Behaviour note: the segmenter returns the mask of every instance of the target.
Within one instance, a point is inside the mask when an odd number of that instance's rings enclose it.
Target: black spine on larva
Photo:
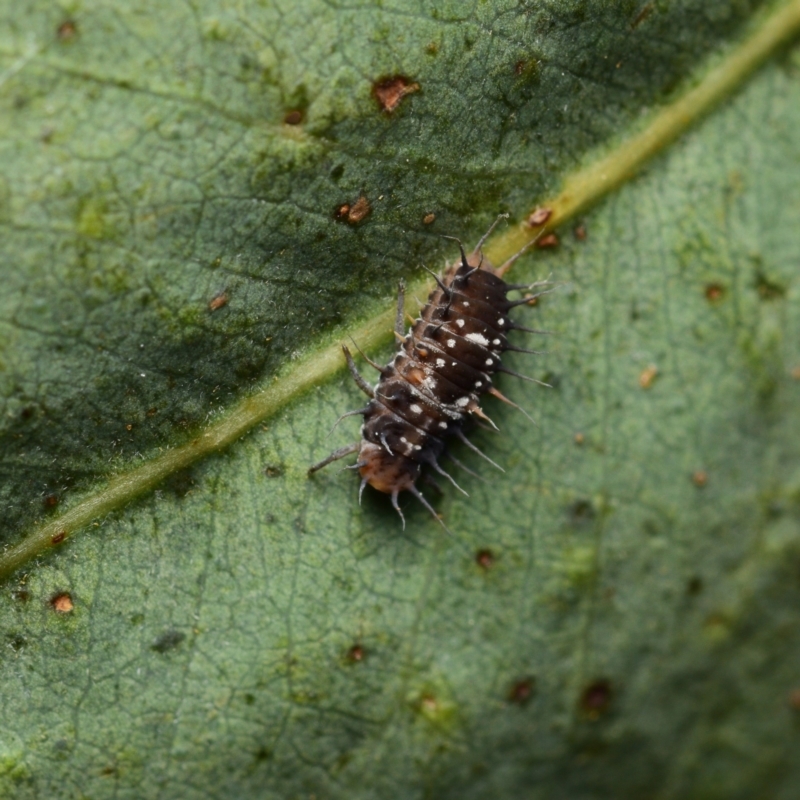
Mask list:
[[[521,302],[512,303],[507,298],[508,291],[525,287],[507,285],[480,253],[479,246],[468,258],[463,252],[461,261],[449,268],[432,293],[392,361],[381,372],[381,377],[373,393],[357,372],[349,353],[344,349],[349,366],[362,389],[373,396],[363,412],[362,441],[342,448],[312,468],[312,472],[358,449],[357,467],[362,477],[362,487],[367,484],[392,496],[393,506],[400,512],[396,499],[400,491],[409,490],[434,514],[436,514],[414,485],[426,465],[444,474],[437,460],[445,453],[447,439],[454,435],[463,438],[462,430],[469,414],[486,418],[479,405],[479,397],[488,392],[510,403],[493,387],[492,378],[501,367],[501,355],[508,349],[507,332],[516,327],[506,313]],[[520,256],[524,249],[498,270],[501,274]]]

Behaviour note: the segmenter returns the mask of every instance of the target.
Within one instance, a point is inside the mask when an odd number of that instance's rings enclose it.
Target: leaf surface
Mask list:
[[[542,357],[509,357],[508,365],[554,384],[552,391],[504,380],[501,389],[538,419],[536,428],[511,409],[490,407],[501,434],[476,433],[475,442],[507,470],[502,476],[458,446],[453,451],[488,481],[458,475],[471,498],[425,490],[457,535],[450,541],[424,511],[406,503],[407,534],[383,497],[367,493],[359,509],[354,476],[330,468],[308,481],[307,466],[356,435],[352,419],[327,435],[338,414],[361,403],[348,378],[321,385],[222,453],[181,472],[8,582],[2,600],[0,797],[441,797],[533,796],[793,797],[800,782],[797,727],[790,701],[797,686],[800,541],[800,313],[797,266],[800,200],[800,60],[794,47],[638,177],[581,220],[585,240],[562,228],[560,247],[520,263],[515,280],[551,275],[563,285],[536,308],[516,312],[553,331]],[[398,277],[445,255],[439,232],[475,238],[500,209],[519,216],[599,147],[623,150],[644,106],[670,105],[675,85],[742,30],[754,7],[744,4],[633,5],[398,4],[378,8],[329,4],[83,5],[70,11],[35,3],[2,7],[1,73],[2,358],[4,541],[13,544],[31,524],[101,488],[117,471],[202,435],[217,414],[335,334],[385,310]],[[420,85],[390,114],[379,110],[372,84],[401,75]],[[356,225],[335,217],[363,195],[372,212]]]

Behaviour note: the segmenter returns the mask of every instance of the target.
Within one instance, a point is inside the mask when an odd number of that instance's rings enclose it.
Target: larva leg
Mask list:
[[[404,337],[405,329],[405,315],[404,308],[405,286],[404,281],[401,280],[398,285],[398,292],[397,307],[394,330],[395,334],[402,339]]]
[[[310,475],[326,466],[334,461],[338,460],[358,451],[360,447],[361,442],[356,442],[338,449],[320,462],[309,468],[308,473]]]
[[[359,373],[351,354],[348,348],[343,345],[342,349],[345,356],[348,368],[355,382],[360,389],[372,399],[374,396],[374,390]]]
[[[508,213],[500,213],[490,227],[480,239],[474,248],[473,255],[477,255],[481,250],[482,246],[492,233],[501,220],[506,220],[510,217]]]

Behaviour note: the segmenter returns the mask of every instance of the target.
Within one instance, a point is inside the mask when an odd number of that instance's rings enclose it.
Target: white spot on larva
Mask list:
[[[463,328],[465,324],[465,321],[462,319],[458,319],[456,320],[456,324],[459,328]]]
[[[504,318],[500,317],[502,318],[499,318],[497,323],[499,326],[503,326],[504,324]]]
[[[441,368],[445,366],[445,360],[441,358],[437,358],[436,363],[437,368]]]
[[[475,388],[480,388],[482,385],[482,381],[477,381],[475,384]]]
[[[466,307],[469,307],[470,304],[469,301],[465,301],[467,300],[463,301],[463,305]]]
[[[443,421],[442,421],[440,422],[439,423],[439,427],[443,429],[447,429],[447,423]]]
[[[414,445],[414,450],[418,450],[417,451],[421,450],[421,445]]]
[[[455,343],[455,339],[448,339],[447,341],[447,345],[450,349],[451,348],[455,347],[456,341]]]
[[[466,407],[470,401],[470,397],[466,396],[468,397],[463,397],[459,398],[455,401],[455,405],[461,408]]]
[[[408,441],[406,437],[401,437],[400,441],[405,444],[408,444]]]
[[[486,337],[479,333],[468,333],[465,338],[484,347],[488,345],[489,341]]]
[[[451,366],[454,367],[456,367],[456,362],[452,361],[454,362],[451,362]]]
[[[487,366],[491,366],[493,364],[493,360],[490,358],[488,359],[486,359],[485,363]]]
[[[498,345],[498,347],[501,343],[501,340],[499,339],[494,339],[492,343],[494,345]]]
[[[410,404],[410,409],[413,413],[417,414],[421,414],[422,412],[422,408],[417,404]]]

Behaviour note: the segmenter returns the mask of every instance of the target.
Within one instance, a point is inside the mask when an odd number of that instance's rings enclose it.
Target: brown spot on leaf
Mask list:
[[[66,530],[59,531],[51,537],[51,544],[55,545],[59,544],[65,540],[67,534]]]
[[[540,239],[536,242],[536,246],[541,249],[552,248],[556,248],[559,244],[559,239],[556,233],[549,233]]]
[[[46,494],[43,499],[43,503],[46,508],[54,508],[58,505],[59,499],[58,495],[54,493]]]
[[[576,445],[581,446],[585,443],[585,436],[582,432],[578,432],[574,434],[573,440]]]
[[[493,552],[489,549],[481,549],[476,553],[475,560],[480,567],[486,570],[490,569],[494,565],[495,559]]]
[[[358,199],[354,204],[345,203],[337,207],[334,211],[334,218],[352,225],[356,225],[366,218],[371,211],[371,207],[366,197],[362,195]]]
[[[395,75],[390,77],[382,78],[375,82],[372,87],[372,93],[382,111],[390,114],[396,110],[405,96],[420,90],[419,84],[402,75]]]
[[[275,478],[279,477],[283,474],[283,470],[282,466],[275,464],[267,465],[264,471],[266,476],[269,478]]]
[[[227,305],[229,299],[226,291],[217,294],[209,301],[208,306],[209,310],[213,312]]]
[[[723,298],[725,291],[725,287],[719,283],[711,283],[706,285],[704,293],[707,300],[711,303],[715,303],[719,301]]]
[[[658,368],[654,365],[650,365],[641,372],[638,380],[639,384],[642,389],[650,389],[658,375]]]
[[[792,369],[790,373],[792,378],[796,380],[800,380],[800,365],[798,365],[793,368]]]
[[[366,655],[364,648],[361,644],[356,643],[349,648],[346,655],[346,659],[351,663],[360,663],[365,659]]]
[[[423,224],[428,225],[432,224],[436,220],[436,216],[433,212],[426,214],[423,218]]]
[[[608,711],[612,698],[612,689],[610,681],[603,679],[599,679],[594,681],[585,688],[581,696],[580,703],[581,708],[590,719],[595,720]]]
[[[539,207],[532,212],[527,219],[527,223],[529,227],[537,227],[542,225],[548,221],[552,215],[552,209],[541,207]]]
[[[583,224],[578,224],[573,230],[573,234],[578,241],[585,241],[588,234],[586,226]]]
[[[19,602],[28,602],[31,596],[30,591],[24,588],[16,590],[12,592],[13,599]]]
[[[75,38],[77,34],[77,23],[71,19],[67,19],[60,23],[56,30],[57,37],[61,41],[69,41]]]
[[[790,692],[788,700],[789,705],[791,709],[797,712],[800,712],[800,688],[796,688]]]
[[[535,679],[532,677],[527,677],[514,683],[510,689],[508,695],[508,701],[520,706],[525,706],[532,699],[535,689]]]
[[[285,114],[284,119],[285,124],[294,126],[302,123],[303,119],[303,112],[299,110],[290,110]]]
[[[60,592],[51,597],[50,604],[56,613],[68,613],[72,611],[74,607],[74,604],[71,595],[67,592]]]
[[[708,482],[708,475],[706,471],[702,470],[696,470],[692,475],[692,481],[696,487],[701,488],[705,487]]]

